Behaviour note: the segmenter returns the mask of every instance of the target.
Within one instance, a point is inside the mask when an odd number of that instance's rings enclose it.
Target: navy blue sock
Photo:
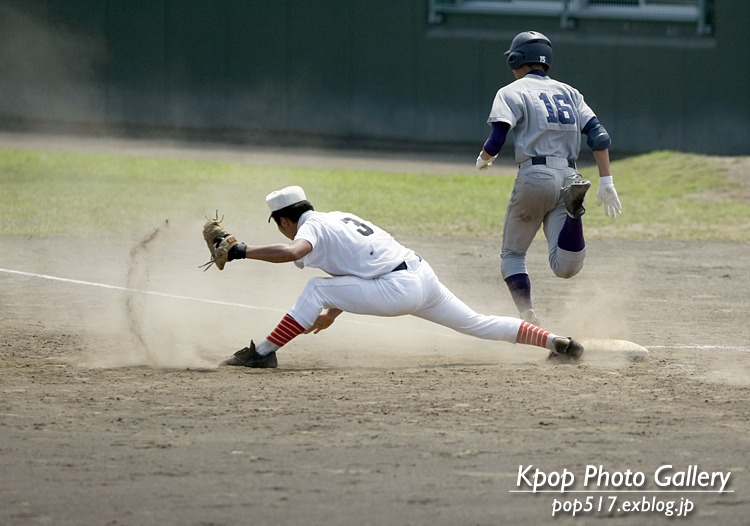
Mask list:
[[[581,252],[585,247],[585,242],[583,232],[582,218],[574,219],[569,216],[567,216],[558,238],[558,247],[569,252]]]
[[[513,300],[520,312],[530,309],[532,309],[531,292],[531,284],[528,274],[517,274],[508,277],[505,280]]]

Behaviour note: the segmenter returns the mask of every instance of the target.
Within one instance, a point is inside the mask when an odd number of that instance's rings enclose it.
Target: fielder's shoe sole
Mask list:
[[[276,351],[272,352],[267,355],[262,355],[257,352],[253,341],[252,340],[250,346],[237,351],[231,358],[223,362],[221,365],[236,366],[242,366],[254,368],[277,368],[277,362]]]
[[[583,179],[579,181],[575,181],[569,185],[561,189],[561,193],[568,215],[576,220],[586,213],[583,205],[587,191],[588,191],[591,185],[590,181]]]
[[[554,349],[551,350],[547,358],[547,361],[558,364],[573,363],[577,361],[582,355],[584,351],[583,345],[570,338],[556,338],[554,341]]]

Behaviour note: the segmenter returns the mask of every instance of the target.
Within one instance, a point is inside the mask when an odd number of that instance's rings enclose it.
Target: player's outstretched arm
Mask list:
[[[279,244],[256,246],[246,246],[243,244],[239,245],[230,256],[229,260],[246,258],[247,259],[261,260],[273,263],[281,263],[295,261],[301,259],[311,252],[313,248],[309,241],[299,239],[287,244]]]
[[[597,195],[597,202],[600,207],[604,203],[606,217],[615,217],[622,212],[622,206],[615,188],[610,168],[610,163],[608,149],[594,150],[594,155],[598,168],[600,177],[599,182],[599,189]]]

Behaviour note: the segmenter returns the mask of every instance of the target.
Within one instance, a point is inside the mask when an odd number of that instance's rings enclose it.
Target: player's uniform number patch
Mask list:
[[[358,227],[356,231],[364,236],[368,236],[374,233],[374,232],[370,227],[363,223],[355,219],[348,217],[341,219],[343,222],[349,224],[349,223],[353,224]]]
[[[540,129],[570,129],[570,127],[576,125],[576,116],[573,108],[573,104],[568,95],[564,93],[543,91],[538,91],[531,94],[540,117]]]

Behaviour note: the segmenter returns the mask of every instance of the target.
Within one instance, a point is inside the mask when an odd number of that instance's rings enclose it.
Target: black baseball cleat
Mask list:
[[[276,352],[274,351],[266,355],[262,355],[257,352],[253,341],[252,340],[250,346],[237,351],[231,358],[221,363],[221,365],[240,366],[255,368],[277,368],[277,361]]]
[[[583,345],[570,338],[559,337],[554,339],[554,349],[551,350],[547,358],[547,361],[559,364],[574,363],[581,357],[584,351]]]
[[[585,209],[583,205],[586,194],[591,185],[590,181],[583,179],[575,181],[569,185],[562,188],[561,193],[568,215],[574,219],[578,219],[585,213]]]

